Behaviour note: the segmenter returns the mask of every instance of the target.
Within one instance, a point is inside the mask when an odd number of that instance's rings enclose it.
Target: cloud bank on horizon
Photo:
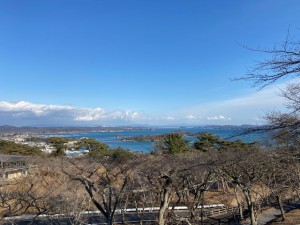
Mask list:
[[[75,107],[64,105],[55,105],[37,104],[25,101],[11,102],[4,101],[0,101],[0,124],[19,125],[66,125],[83,124],[104,123],[114,121],[131,121],[136,119],[140,117],[140,114],[136,112],[122,110],[108,111],[99,107],[95,108],[83,108]]]
[[[76,107],[68,105],[56,105],[38,104],[26,101],[18,101],[14,102],[4,101],[0,101],[0,125],[33,126],[46,126],[89,125],[93,126],[98,125],[127,125],[136,124],[159,125],[195,125],[208,124],[223,125],[230,124],[234,125],[249,124],[260,124],[264,122],[262,116],[273,108],[274,110],[283,105],[283,99],[275,92],[286,84],[277,87],[273,86],[262,91],[242,97],[212,103],[195,105],[188,108],[179,109],[174,112],[165,112],[166,114],[157,116],[147,114],[147,112],[142,113],[134,110],[109,110],[99,107],[92,108]]]

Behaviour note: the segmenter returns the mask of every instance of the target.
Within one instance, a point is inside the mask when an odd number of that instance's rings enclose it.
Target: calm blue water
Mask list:
[[[55,134],[56,136],[60,136],[68,138],[73,138],[78,139],[84,137],[88,138],[92,138],[107,144],[112,148],[122,147],[123,148],[132,151],[148,152],[153,150],[154,142],[134,142],[132,141],[122,142],[121,139],[135,136],[146,135],[153,135],[164,134],[179,131],[183,131],[192,133],[207,132],[219,136],[223,139],[225,139],[229,137],[237,134],[241,132],[241,130],[204,129],[202,128],[156,128],[149,130],[127,130],[123,131],[103,132],[98,132],[76,133],[71,133]],[[236,137],[229,140],[237,140],[239,139],[245,142],[262,142],[266,137],[260,133],[254,133],[244,136]],[[54,134],[47,134],[50,135],[54,135]]]

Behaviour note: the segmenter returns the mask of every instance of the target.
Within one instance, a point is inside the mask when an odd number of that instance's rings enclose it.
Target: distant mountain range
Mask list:
[[[154,129],[158,127],[158,126],[127,126],[109,127],[105,126],[87,127],[81,127],[77,126],[71,127],[36,127],[26,126],[18,127],[7,125],[4,125],[0,126],[0,133],[24,133],[28,132],[37,133],[51,133],[74,132],[90,132],[109,131],[140,130],[145,130]],[[203,126],[191,126],[194,127],[200,127],[206,129],[218,130],[219,129],[231,130],[238,129],[244,130],[257,127],[258,126],[250,125],[242,125],[238,126],[234,125],[207,125]],[[179,128],[192,127],[190,126],[180,126]],[[160,128],[164,128],[163,126],[159,126],[159,129]]]

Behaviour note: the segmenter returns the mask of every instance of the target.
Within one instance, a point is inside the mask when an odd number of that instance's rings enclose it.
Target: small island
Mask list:
[[[161,141],[165,138],[166,134],[161,134],[157,135],[141,135],[130,137],[122,138],[121,141],[124,142],[159,142]],[[197,133],[186,132],[180,131],[175,132],[180,134],[184,137],[196,137],[197,135]]]

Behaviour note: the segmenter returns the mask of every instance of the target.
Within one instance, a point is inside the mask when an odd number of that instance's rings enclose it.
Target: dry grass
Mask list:
[[[278,218],[273,221],[267,225],[300,225],[300,209],[296,209],[291,211],[287,213],[286,214],[286,221],[281,221],[281,218]]]

